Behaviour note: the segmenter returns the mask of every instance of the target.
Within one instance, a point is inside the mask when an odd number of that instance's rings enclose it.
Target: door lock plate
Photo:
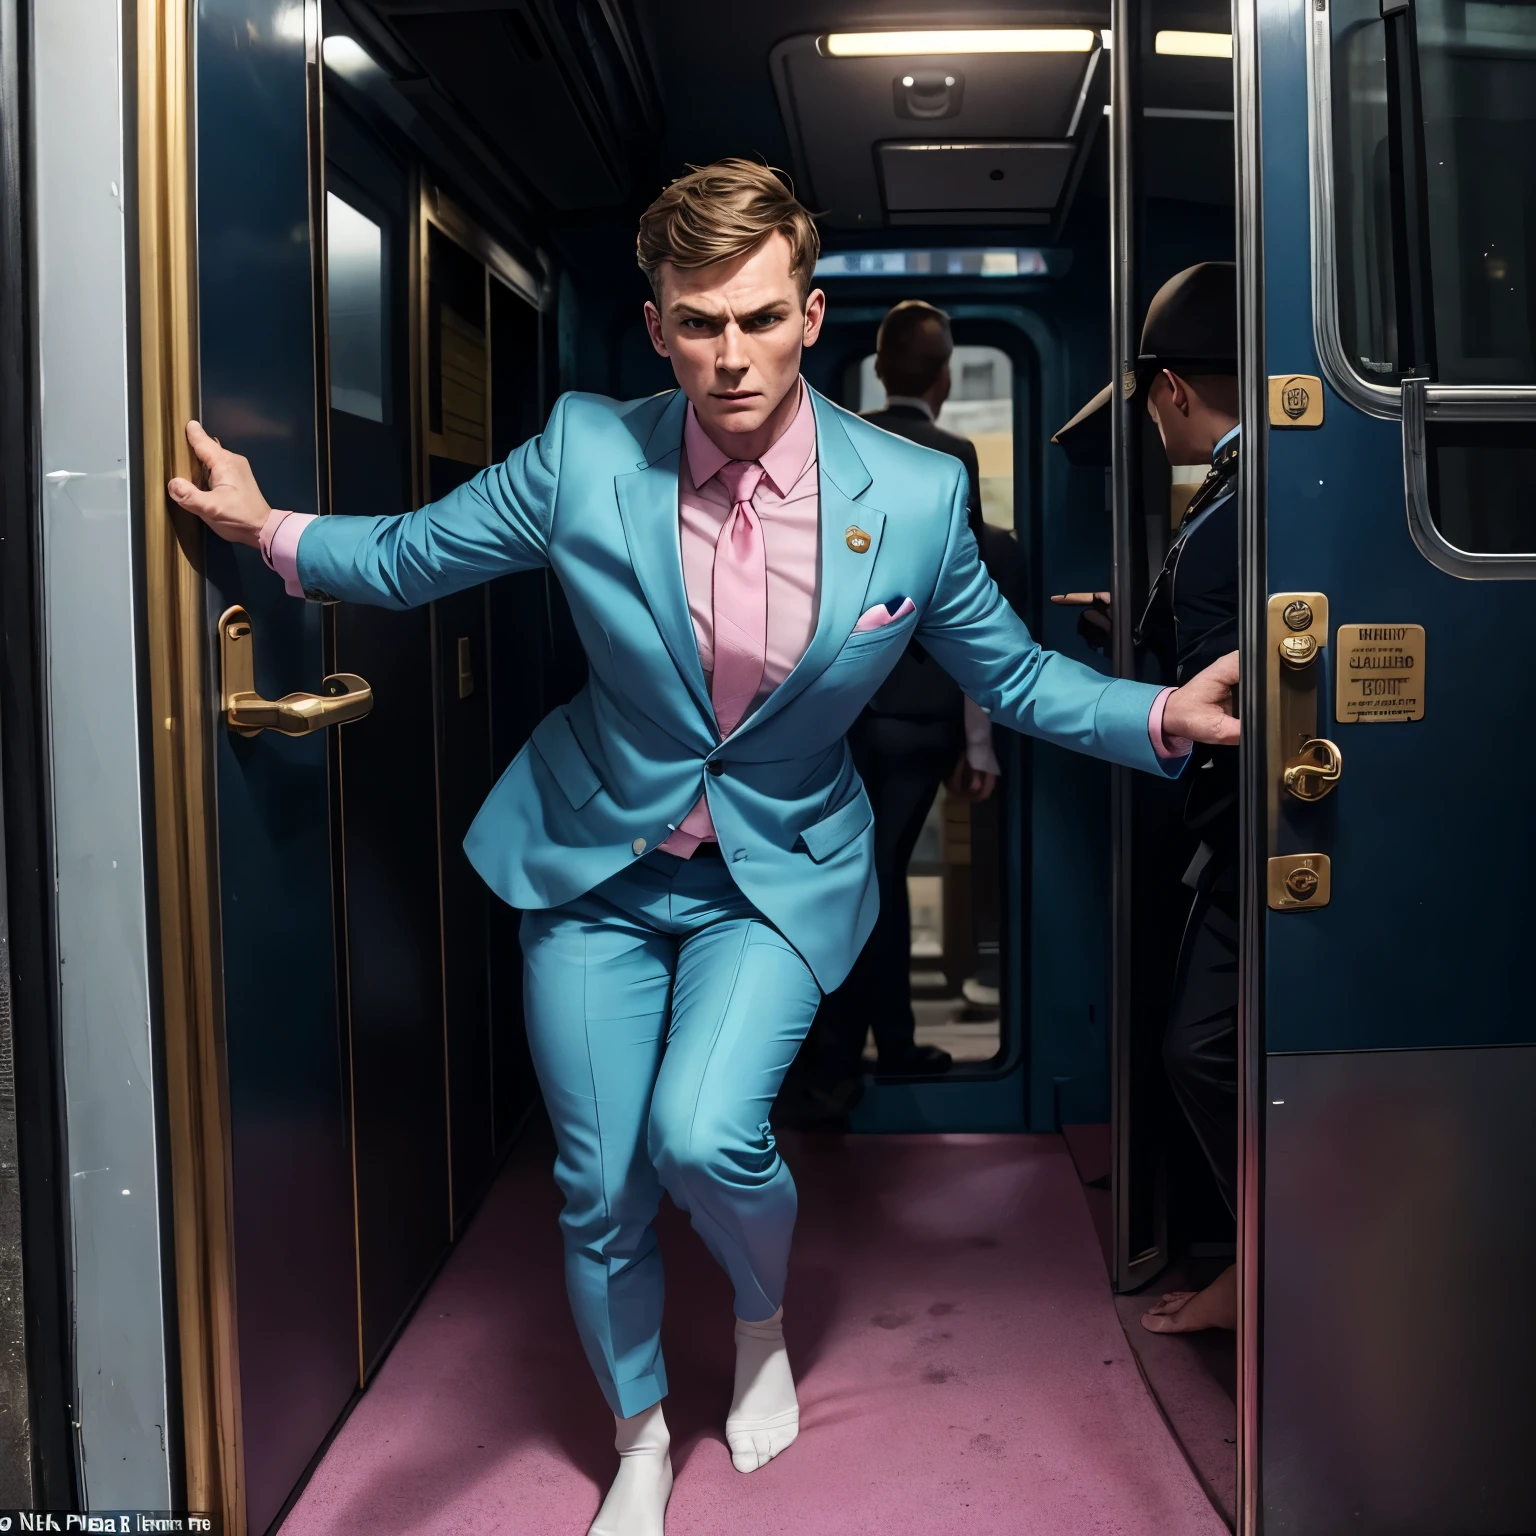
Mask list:
[[[1268,860],[1267,878],[1268,906],[1276,912],[1319,908],[1328,905],[1331,897],[1331,862],[1327,854],[1307,853],[1273,857]]]

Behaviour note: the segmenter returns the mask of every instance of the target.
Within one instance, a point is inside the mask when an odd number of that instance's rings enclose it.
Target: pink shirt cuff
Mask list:
[[[284,580],[286,592],[299,598],[305,595],[298,578],[297,557],[299,541],[305,529],[314,519],[314,515],[274,509],[270,514],[259,535],[259,549],[265,563]]]
[[[1193,741],[1188,738],[1166,736],[1163,729],[1163,719],[1167,701],[1175,689],[1166,687],[1157,696],[1152,705],[1148,721],[1148,729],[1152,747],[1160,759],[1175,759],[1189,756],[1193,747]]]

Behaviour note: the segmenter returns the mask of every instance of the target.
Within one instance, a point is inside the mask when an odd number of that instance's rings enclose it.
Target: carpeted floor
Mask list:
[[[1166,1291],[1203,1288],[1226,1266],[1226,1259],[1205,1259],[1166,1269],[1138,1293],[1112,1298],[1127,1340],[1138,1359],[1143,1375],[1209,1496],[1230,1527],[1236,1520],[1236,1345],[1233,1335],[1221,1332],[1169,1335],[1151,1333],[1140,1325],[1141,1315]],[[1083,1185],[1082,1193],[1103,1253],[1106,1276],[1112,1271],[1111,1129],[1107,1124],[1066,1125],[1061,1131]]]
[[[801,1213],[785,1319],[804,1414],[800,1441],[766,1469],[746,1477],[733,1472],[722,1437],[732,1362],[730,1291],[683,1220],[667,1206],[661,1230],[670,1284],[665,1338],[672,1391],[667,1403],[677,1481],[667,1523],[669,1536],[991,1536],[1221,1536],[1226,1528],[1207,1502],[1145,1389],[1117,1319],[1074,1168],[1059,1138],[1018,1136],[804,1137],[784,1145],[801,1190]],[[613,1468],[610,1419],[589,1375],[564,1303],[548,1148],[533,1140],[513,1161],[282,1527],[286,1536],[377,1531],[582,1536]]]

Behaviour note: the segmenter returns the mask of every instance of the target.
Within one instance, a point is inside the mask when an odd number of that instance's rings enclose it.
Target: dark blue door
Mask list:
[[[1278,1531],[1506,1532],[1536,1528],[1530,1374],[1536,1343],[1527,1285],[1536,1251],[1536,1051],[1527,957],[1536,893],[1523,870],[1536,837],[1530,637],[1536,609],[1536,87],[1536,9],[1500,0],[1269,0],[1239,8],[1239,82],[1261,110],[1242,165],[1249,414],[1269,430],[1248,464],[1250,873],[1245,1252],[1248,1264],[1245,1528]]]
[[[271,731],[241,737],[218,724],[215,768],[232,1179],[243,1479],[249,1530],[266,1530],[355,1389],[359,1378],[358,1310],[344,1044],[338,1001],[327,732],[292,739]],[[250,457],[272,506],[310,512],[322,510],[317,412],[314,284],[305,9],[286,0],[201,0],[197,21],[196,88],[199,352],[203,423],[224,445]],[[321,608],[290,599],[256,554],[207,540],[209,633],[226,607],[239,603],[249,615],[257,691],[267,698],[318,689],[325,671]]]

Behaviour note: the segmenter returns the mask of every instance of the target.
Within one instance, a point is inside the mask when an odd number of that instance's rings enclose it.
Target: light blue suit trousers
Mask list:
[[[568,1292],[583,1346],[613,1413],[629,1417],[659,1400],[668,1391],[660,1344],[664,1280],[652,1222],[665,1190],[733,1281],[736,1316],[751,1322],[770,1317],[782,1303],[796,1203],[794,1182],[775,1145],[768,1113],[822,996],[805,961],[739,890],[722,860],[656,852],[561,908],[526,911],[523,920],[525,1011],[533,1060],[557,1139],[556,1179],[567,1200],[561,1218]]]

